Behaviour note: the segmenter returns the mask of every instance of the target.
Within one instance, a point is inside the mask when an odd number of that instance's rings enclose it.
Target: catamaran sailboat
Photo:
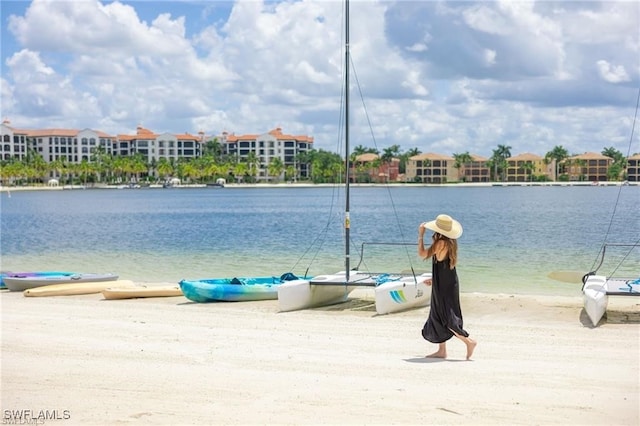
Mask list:
[[[350,61],[349,40],[349,1],[345,0],[345,53],[344,86],[345,106],[344,110],[345,160],[345,206],[344,227],[345,249],[345,270],[331,274],[314,276],[311,280],[294,280],[283,283],[278,288],[279,310],[283,312],[329,305],[345,302],[352,291],[360,287],[368,287],[375,288],[375,298],[376,310],[379,315],[427,305],[430,300],[430,290],[424,282],[431,277],[431,273],[426,273],[416,277],[415,274],[397,274],[375,273],[350,269],[350,216],[349,193],[350,171],[349,146],[349,72]]]

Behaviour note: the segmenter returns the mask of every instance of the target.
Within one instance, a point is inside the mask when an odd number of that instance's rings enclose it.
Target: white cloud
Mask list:
[[[17,48],[3,51],[2,111],[17,127],[91,127],[114,134],[133,132],[140,123],[158,132],[259,133],[281,126],[286,133],[306,133],[314,137],[318,148],[333,149],[338,131],[343,65],[343,13],[338,2],[311,0],[273,2],[256,0],[231,3],[203,3],[200,14],[189,14],[173,2],[122,2],[33,0],[25,12],[8,17],[3,3],[2,17]],[[372,0],[351,2],[351,52],[356,74],[352,76],[353,134],[360,144],[372,146],[368,122],[372,124],[379,150],[391,145],[450,154],[453,149],[488,156],[498,144],[512,145],[512,153],[527,152],[542,154],[559,144],[596,152],[616,141],[622,145],[630,124],[621,118],[628,116],[640,78],[639,29],[640,12],[634,2],[454,2],[397,2]],[[366,117],[359,99],[361,90],[366,104]]]
[[[495,64],[496,62],[497,51],[490,49],[486,49],[485,48],[484,53],[485,62],[487,66],[491,66]]]
[[[601,77],[606,81],[612,83],[629,82],[630,78],[623,66],[615,66],[611,64],[604,60],[598,60],[597,65],[598,71]]]
[[[42,61],[39,53],[24,49],[7,59],[7,65],[14,71],[11,76],[15,82],[23,84],[49,78],[55,74],[54,70]]]

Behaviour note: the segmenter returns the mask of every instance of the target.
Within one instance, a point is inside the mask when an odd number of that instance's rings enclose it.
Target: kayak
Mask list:
[[[3,278],[4,283],[10,291],[24,291],[29,289],[48,285],[59,284],[80,283],[91,282],[114,281],[118,279],[118,275],[107,273],[84,273],[62,272],[12,272],[5,275]]]
[[[184,296],[190,300],[195,302],[202,303],[220,301],[245,301],[274,300],[278,298],[278,287],[282,284],[286,282],[300,279],[291,273],[287,273],[280,276],[276,276],[220,278],[193,280],[182,280],[179,284]]]

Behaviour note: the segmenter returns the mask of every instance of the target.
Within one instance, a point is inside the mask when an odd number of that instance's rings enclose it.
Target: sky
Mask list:
[[[59,0],[1,1],[1,115],[16,129],[66,128],[99,130],[112,135],[134,133],[139,125],[158,133],[261,134],[279,127],[286,134],[313,136],[315,148],[335,152],[342,143],[342,108],[344,77],[344,2],[329,0],[272,1],[131,1]],[[350,145],[380,150],[399,144],[402,153],[411,149],[448,155],[467,152],[489,158],[498,145],[510,147],[511,154],[533,153],[541,156],[560,145],[572,155],[613,147],[626,155],[640,152],[639,127],[634,120],[640,87],[640,1],[414,1],[350,0]]]

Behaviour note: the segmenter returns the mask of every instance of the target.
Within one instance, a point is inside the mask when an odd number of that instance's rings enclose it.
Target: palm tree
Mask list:
[[[280,158],[276,157],[272,158],[267,168],[267,171],[270,176],[274,176],[277,183],[278,180],[279,181],[281,175],[285,167],[284,164]]]
[[[385,149],[384,148],[383,153],[380,157],[383,163],[383,164],[387,164],[391,162],[394,158],[396,158],[400,156],[400,146],[396,144],[393,145]]]
[[[533,176],[534,178],[533,171],[535,170],[535,166],[532,161],[527,161],[521,166],[522,168],[529,177],[529,181],[533,183]]]
[[[173,175],[174,171],[174,167],[173,166],[165,157],[161,157],[158,161],[157,167],[157,171],[159,175],[163,178],[163,182],[164,181],[168,180],[169,176]]]
[[[453,154],[454,160],[454,166],[458,171],[458,178],[460,181],[460,170],[463,165],[470,163],[474,160],[468,151],[461,154],[455,153]],[[466,180],[466,176],[462,175],[462,181],[464,182]]]
[[[260,167],[260,159],[254,151],[250,151],[245,160],[248,166],[249,174],[253,179],[253,180],[257,180],[258,175]]]
[[[90,159],[94,164],[95,169],[97,176],[97,180],[98,182],[102,181],[102,173],[108,171],[112,160],[112,156],[107,153],[104,145],[97,145],[92,151]]]
[[[144,162],[144,158],[141,153],[136,153],[133,157],[129,157],[128,167],[127,168],[130,173],[135,175],[135,181],[137,184],[140,180],[140,173],[148,173],[148,167],[145,161]]]
[[[16,159],[12,159],[2,163],[2,167],[0,167],[0,175],[5,185],[10,184],[12,180],[14,182],[21,177],[26,175],[26,167],[24,163]]]
[[[116,182],[120,183],[121,181],[122,183],[122,177],[126,170],[125,157],[119,156],[117,156],[113,158],[112,165],[112,171],[115,177]]]
[[[500,169],[501,180],[504,181],[505,179],[504,171],[506,170],[507,166],[507,159],[511,157],[511,151],[510,153],[511,146],[503,145],[499,144],[497,149],[493,150],[493,154],[492,156],[495,173],[494,174],[494,178],[498,178],[498,172]]]
[[[400,159],[399,169],[399,173],[404,174],[406,173],[406,167],[408,162],[411,157],[419,155],[422,152],[417,148],[412,148],[405,152],[406,153],[401,153],[399,157]]]
[[[202,175],[201,171],[193,161],[186,161],[182,162],[179,162],[179,172],[180,176],[187,177],[191,181],[197,182]]]
[[[559,173],[559,167],[560,163],[569,157],[568,151],[560,145],[556,146],[550,151],[545,154],[545,160],[548,164],[551,160],[555,160],[556,164],[555,165],[555,173],[554,180],[558,181]]]
[[[614,163],[622,163],[626,162],[626,160],[624,154],[618,150],[613,147],[608,147],[610,148],[604,148],[601,153],[603,155],[612,158],[614,161]]]
[[[583,159],[576,159],[575,158],[574,163],[579,169],[578,180],[582,181],[586,180],[586,175],[584,174],[588,171],[586,169],[587,165],[587,161]]]
[[[357,145],[357,146],[353,148],[351,157],[349,158],[354,158],[360,155],[368,153],[379,154],[378,150],[374,148],[368,148],[361,145]]]
[[[60,157],[50,163],[50,168],[51,170],[56,172],[56,176],[59,177],[61,184],[64,184],[64,176],[65,172],[67,169],[67,162],[66,157]]]
[[[83,180],[83,184],[86,188],[87,183],[87,179],[89,175],[95,172],[96,170],[93,163],[90,163],[87,159],[83,159],[80,163],[76,165],[76,170],[82,178]]]
[[[400,150],[400,146],[396,144],[384,149],[382,154],[379,159],[382,166],[384,166],[385,180],[388,180],[390,177],[389,169],[391,164],[395,158],[397,158],[401,155]]]
[[[203,155],[210,155],[214,158],[221,158],[223,153],[223,148],[217,138],[215,138],[206,142],[203,147]]]
[[[27,151],[26,160],[28,175],[34,179],[43,180],[49,168],[48,164],[40,154],[33,149],[29,148]]]
[[[613,147],[603,148],[602,155],[613,158],[613,162],[607,171],[607,179],[615,181],[624,179],[624,176],[627,164],[627,161],[623,153],[619,151]]]
[[[297,179],[297,172],[295,167],[291,165],[290,165],[286,167],[285,172],[285,180],[291,181],[295,182]]]
[[[248,167],[247,163],[241,162],[235,164],[232,170],[232,174],[233,174],[236,180],[236,182],[239,182],[244,176],[248,175],[249,170]]]

